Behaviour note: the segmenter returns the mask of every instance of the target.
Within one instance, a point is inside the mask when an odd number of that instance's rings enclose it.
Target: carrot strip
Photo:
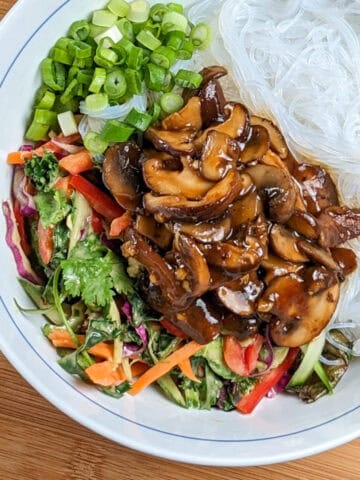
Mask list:
[[[201,383],[201,382],[196,376],[193,371],[191,364],[190,358],[187,359],[179,363],[178,365],[181,371],[186,377],[192,381],[197,383]]]
[[[181,347],[166,358],[161,360],[155,365],[145,372],[135,383],[129,393],[135,395],[167,373],[173,368],[180,363],[185,360],[189,358],[205,346],[201,345],[194,341],[190,341],[190,342]]]
[[[131,223],[131,215],[127,212],[121,216],[114,219],[111,223],[109,235],[111,237],[118,237],[122,231],[124,231]]]
[[[10,152],[7,156],[7,163],[11,165],[24,165],[26,159],[32,158],[33,152],[31,151],[17,151],[13,152]]]
[[[39,253],[42,261],[44,265],[48,265],[52,259],[54,247],[54,242],[53,238],[54,232],[54,227],[50,226],[44,228],[39,218],[37,231],[38,233],[38,243]]]
[[[56,348],[69,348],[76,349],[77,347],[68,332],[63,329],[59,328],[57,329],[53,329],[48,336],[48,338]],[[92,355],[99,358],[106,360],[112,360],[113,356],[113,345],[104,342],[100,342],[89,349],[88,352]],[[85,339],[85,335],[77,335],[77,336],[81,344]]]
[[[98,385],[105,386],[116,386],[120,384],[127,379],[123,369],[121,365],[115,369],[112,361],[108,360],[103,362],[93,364],[85,370],[85,371],[89,378],[92,382]],[[144,373],[148,369],[147,365],[141,362],[138,362],[131,366],[131,374],[135,377]]]
[[[69,176],[61,177],[55,182],[54,187],[55,189],[60,190],[64,192],[67,198],[70,198],[73,191],[73,189],[71,185],[70,184],[71,178],[70,174]]]
[[[59,166],[71,174],[74,175],[87,171],[93,168],[94,165],[90,154],[85,148],[76,153],[68,155],[62,158],[59,162]]]

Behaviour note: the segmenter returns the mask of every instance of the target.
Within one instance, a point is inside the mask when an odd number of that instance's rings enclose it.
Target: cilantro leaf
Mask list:
[[[31,159],[26,160],[25,167],[24,171],[26,176],[30,178],[31,182],[38,191],[48,192],[51,188],[56,179],[59,175],[59,167],[58,160],[54,154],[50,152],[46,152],[41,156],[34,154]]]
[[[50,190],[50,191],[38,193],[35,197],[35,201],[40,217],[42,225],[46,228],[51,225],[55,225],[59,223],[67,216],[71,209],[65,194],[63,191],[57,190]]]

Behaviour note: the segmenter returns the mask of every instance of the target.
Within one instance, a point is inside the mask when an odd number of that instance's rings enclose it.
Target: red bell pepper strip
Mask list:
[[[235,373],[241,376],[249,376],[254,369],[255,369],[259,354],[264,341],[264,339],[260,334],[255,335],[253,343],[247,346],[243,346],[241,342],[234,336],[225,336],[224,341],[224,360],[228,367]]]
[[[110,221],[117,217],[121,216],[124,212],[124,209],[112,198],[107,194],[102,191],[80,175],[74,175],[71,179],[70,184],[73,188],[80,192],[87,200],[92,208],[98,213]]]
[[[170,321],[166,319],[162,319],[160,323],[161,323],[162,327],[166,329],[168,333],[180,338],[187,339],[188,337],[181,329],[176,326]]]
[[[264,396],[274,387],[275,387],[282,377],[292,366],[299,352],[299,348],[291,348],[285,360],[277,367],[269,371],[269,373],[265,374],[249,393],[243,396],[236,407],[242,414],[248,414],[252,412]]]
[[[91,226],[94,233],[99,234],[103,232],[104,230],[103,221],[100,215],[94,210],[92,210],[91,221]]]

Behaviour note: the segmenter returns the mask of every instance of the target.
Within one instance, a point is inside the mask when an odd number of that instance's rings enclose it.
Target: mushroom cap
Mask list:
[[[264,127],[267,131],[269,135],[270,143],[271,148],[277,152],[282,159],[285,159],[288,155],[289,152],[284,138],[278,128],[274,124],[274,123],[267,119],[258,116],[252,115],[250,121],[252,126],[260,126]]]
[[[223,178],[229,170],[235,168],[238,158],[239,160],[240,150],[238,143],[231,139],[227,134],[214,130],[209,132],[203,146],[200,163],[200,174],[206,179],[212,181],[217,181]]]
[[[272,224],[269,235],[269,244],[273,252],[278,256],[282,258],[287,261],[294,263],[303,263],[309,260],[307,256],[299,249],[298,242],[299,239],[290,231],[283,226],[278,224]]]

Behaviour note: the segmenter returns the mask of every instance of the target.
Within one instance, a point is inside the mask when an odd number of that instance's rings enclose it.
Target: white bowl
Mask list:
[[[184,410],[174,405],[154,389],[149,389],[135,398],[126,396],[118,401],[107,397],[69,375],[57,365],[55,352],[41,334],[40,328],[44,321],[41,317],[24,317],[14,305],[14,297],[23,305],[31,305],[16,280],[17,274],[12,255],[4,240],[5,223],[2,215],[0,220],[1,232],[0,245],[2,263],[0,281],[0,349],[25,379],[53,404],[80,423],[112,440],[137,450],[169,459],[198,464],[226,466],[246,466],[282,462],[314,454],[337,446],[353,439],[360,434],[360,394],[357,365],[353,365],[334,395],[326,397],[312,405],[307,405],[293,397],[281,395],[272,400],[265,399],[252,416],[242,416],[236,412],[226,413],[215,410],[209,412]],[[11,169],[5,164],[6,152],[17,149],[21,143],[25,125],[30,112],[33,95],[39,83],[38,65],[56,39],[65,33],[72,21],[84,17],[89,11],[104,6],[105,0],[20,0],[0,25],[0,104],[1,108],[0,155],[3,173],[0,179],[0,188],[2,201],[9,196]]]

